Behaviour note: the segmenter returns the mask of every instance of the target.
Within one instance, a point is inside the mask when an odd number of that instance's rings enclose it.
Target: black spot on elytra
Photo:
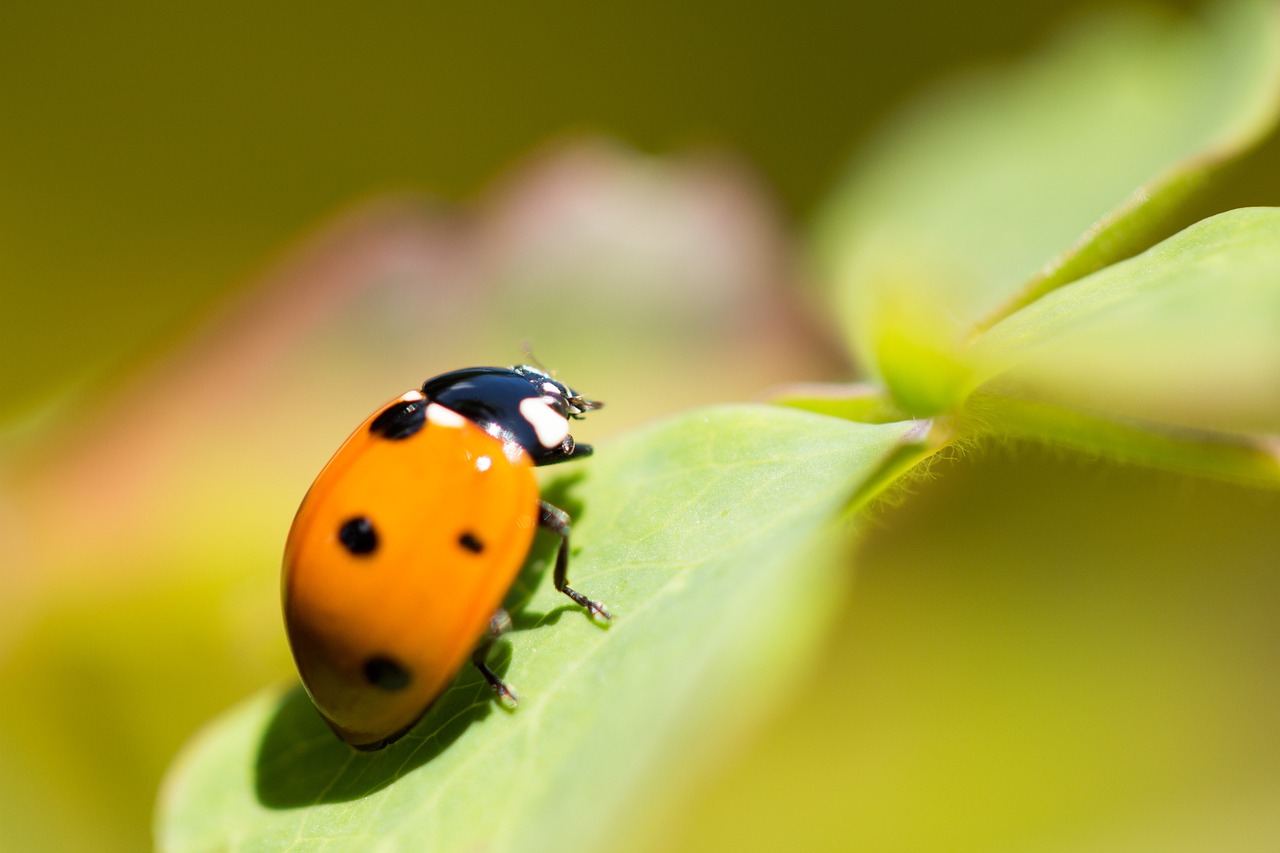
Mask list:
[[[391,657],[380,655],[376,655],[367,659],[364,663],[362,669],[364,677],[369,684],[380,689],[393,692],[401,690],[407,687],[411,680],[411,675],[405,667]]]
[[[352,555],[361,556],[370,554],[378,548],[378,536],[371,521],[367,517],[357,516],[346,521],[340,528],[338,534],[339,541]]]
[[[387,407],[370,424],[370,433],[392,440],[400,440],[413,435],[423,428],[426,418],[426,409],[428,404],[426,400],[412,400],[410,401],[399,401]]]
[[[484,549],[484,543],[476,536],[470,532],[465,532],[459,536],[458,542],[460,546],[473,553],[480,554]]]

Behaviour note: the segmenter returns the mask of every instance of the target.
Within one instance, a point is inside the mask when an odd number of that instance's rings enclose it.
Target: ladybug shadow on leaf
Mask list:
[[[381,790],[433,760],[461,737],[472,725],[498,711],[491,689],[474,668],[467,667],[413,728],[400,739],[378,751],[361,752],[342,742],[327,726],[300,685],[288,690],[280,699],[262,737],[255,764],[255,790],[259,803],[272,809],[288,809],[360,799]],[[510,662],[509,649],[495,647],[489,666],[501,676]]]
[[[270,809],[288,809],[360,799],[381,790],[437,758],[475,724],[494,714],[520,713],[519,708],[507,711],[495,701],[493,691],[475,668],[467,664],[446,691],[405,736],[380,750],[362,753],[345,744],[328,728],[300,684],[282,694],[261,738],[255,764],[255,792],[259,802]],[[528,612],[527,606],[554,563],[559,541],[549,534],[537,536],[528,560],[504,602],[515,633],[557,623],[564,612],[582,610],[570,602],[544,613]],[[556,478],[542,493],[545,499],[579,519],[583,506],[569,494],[582,475]],[[487,665],[503,679],[512,661],[511,644],[501,639],[494,642]]]

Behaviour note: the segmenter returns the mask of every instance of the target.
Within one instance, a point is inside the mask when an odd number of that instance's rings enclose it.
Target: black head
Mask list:
[[[576,445],[569,431],[570,421],[584,416],[586,412],[602,407],[601,403],[587,399],[539,368],[519,364],[511,368],[479,367],[452,371],[427,380],[421,389],[428,402],[437,403],[460,414],[501,440],[518,444],[539,466],[590,455],[590,445]]]

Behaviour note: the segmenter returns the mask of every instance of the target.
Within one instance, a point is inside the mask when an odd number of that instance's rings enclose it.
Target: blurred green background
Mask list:
[[[798,299],[777,292],[804,277],[798,235],[857,142],[901,100],[950,70],[1024,54],[1079,11],[1072,2],[956,4],[912,0],[895,4],[652,4],[640,12],[579,2],[514,8],[385,4],[357,15],[313,6],[7,6],[0,11],[0,412],[9,422],[0,493],[0,529],[12,544],[0,576],[0,671],[7,700],[0,716],[0,849],[138,849],[146,845],[155,786],[173,753],[201,722],[261,686],[292,677],[275,600],[279,548],[297,500],[328,452],[368,409],[433,367],[514,360],[524,334],[572,381],[612,404],[587,430],[592,437],[704,399],[745,398],[775,381],[843,376],[849,368]],[[842,627],[772,729],[725,760],[669,829],[692,849],[818,845],[848,849],[1205,849],[1201,837],[1238,849],[1273,849],[1280,838],[1275,621],[1276,497],[1020,448],[941,463],[897,506],[877,511]],[[528,164],[580,134],[605,134],[660,160],[605,153],[592,184],[641,186],[642,208],[683,211],[743,184],[746,199],[724,204],[778,244],[745,252],[716,283],[768,266],[746,298],[725,290],[699,307],[668,293],[645,313],[618,295],[574,290],[578,314],[520,322],[514,306],[538,305],[538,277],[573,278],[542,253],[499,250],[512,181],[535,208],[571,179],[527,189]],[[375,287],[374,309],[316,297],[318,324],[296,331],[309,281],[332,273],[342,294],[342,265],[382,233],[467,234],[472,219],[487,222],[471,255],[548,263],[540,272],[449,273],[451,263],[413,262],[408,279],[446,282],[426,300]],[[1280,200],[1280,154],[1271,142],[1216,187],[1197,212]],[[465,207],[455,219],[429,203],[339,215],[360,199],[406,190]],[[443,303],[429,347],[393,318],[406,303],[424,315]],[[696,172],[700,161],[719,164],[721,183]],[[752,310],[708,327],[738,301]]]
[[[0,12],[0,99],[4,114],[0,159],[0,353],[0,412],[15,409],[165,334],[220,290],[242,280],[288,241],[336,208],[380,190],[411,188],[450,199],[466,198],[547,138],[584,131],[607,132],[650,152],[718,145],[736,153],[758,170],[793,217],[806,216],[841,168],[855,141],[907,95],[948,69],[1024,52],[1077,8],[1073,2],[963,4],[908,0],[901,3],[648,4],[642,11],[606,8],[589,1],[487,8],[463,4],[388,3],[357,13],[311,4],[227,4],[178,8],[159,3],[7,5]]]

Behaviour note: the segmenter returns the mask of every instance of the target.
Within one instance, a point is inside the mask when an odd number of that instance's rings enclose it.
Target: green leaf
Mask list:
[[[1176,427],[1169,424],[1122,418],[1023,398],[977,393],[966,402],[964,413],[969,422],[979,424],[983,435],[1057,445],[1124,462],[1231,481],[1257,487],[1280,488],[1280,440],[1273,437],[1242,435]]]
[[[1280,99],[1280,30],[1274,5],[1239,1],[1212,8],[1203,21],[1172,20],[1149,13],[1108,14],[1079,25],[1033,59],[956,82],[922,100],[882,134],[858,162],[821,221],[819,249],[827,265],[843,325],[865,367],[882,378],[907,410],[919,416],[933,415],[955,404],[971,379],[962,350],[970,335],[1045,293],[1146,246],[1157,234],[1161,217],[1212,168],[1238,155],[1272,126]]]
[[[522,704],[511,714],[498,709],[479,676],[466,671],[408,736],[379,753],[358,754],[335,739],[298,688],[259,695],[212,724],[186,747],[163,787],[157,821],[157,840],[164,851],[308,848],[327,841],[326,849],[594,849],[654,826],[652,811],[679,794],[736,733],[767,711],[813,646],[850,577],[838,520],[919,433],[917,423],[867,425],[779,407],[739,406],[692,411],[609,446],[575,472],[556,481],[549,496],[574,514],[574,586],[607,602],[617,617],[607,629],[596,626],[551,588],[544,551],[531,565],[533,595],[516,611],[510,657],[497,669],[521,692]]]
[[[774,388],[765,395],[764,400],[771,403],[865,423],[886,423],[905,420],[909,417],[895,406],[880,387],[869,383],[794,383]]]
[[[1203,221],[1138,256],[1055,291],[1004,320],[975,341],[971,353],[977,376],[990,394],[1033,399],[1108,416],[1161,423],[1181,428],[1241,433],[1280,433],[1280,208],[1235,210]]]

